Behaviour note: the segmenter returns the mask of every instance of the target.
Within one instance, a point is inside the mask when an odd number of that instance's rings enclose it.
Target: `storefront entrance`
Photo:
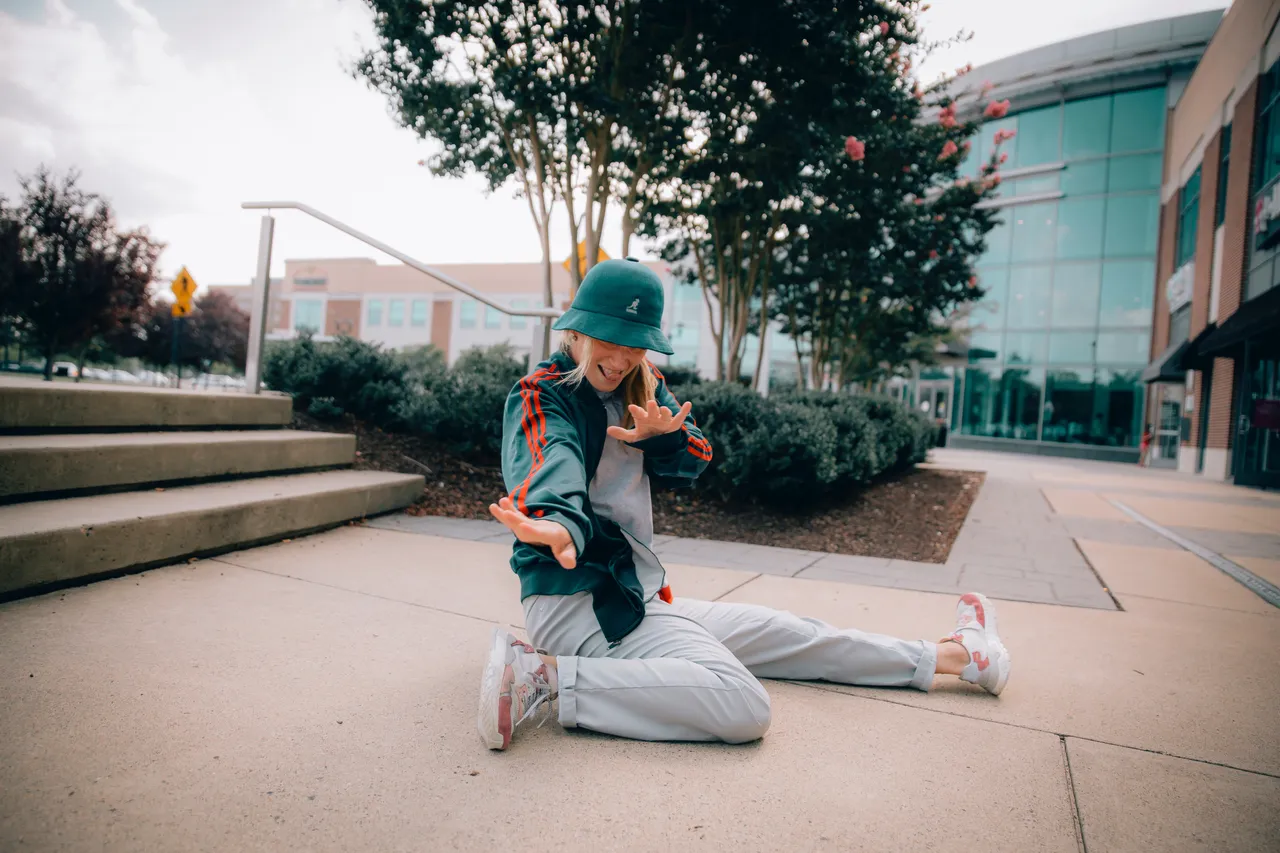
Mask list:
[[[1153,386],[1157,391],[1157,401],[1158,405],[1154,427],[1154,436],[1149,464],[1153,467],[1161,467],[1176,468],[1181,440],[1182,413],[1185,391],[1185,386],[1168,383],[1160,383]]]
[[[1242,379],[1237,434],[1235,482],[1240,485],[1260,486],[1280,488],[1280,345],[1273,343],[1264,346],[1257,342],[1248,342],[1245,347],[1245,371]]]

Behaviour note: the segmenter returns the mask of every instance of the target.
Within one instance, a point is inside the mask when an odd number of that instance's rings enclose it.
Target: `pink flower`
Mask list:
[[[913,201],[916,206],[921,206],[925,204],[925,200],[922,198],[917,198]]]
[[[999,158],[998,163],[1002,165],[1006,163],[1008,159],[1008,154],[1006,152],[1001,154]]]
[[[878,26],[882,36],[887,36],[890,30],[890,26],[888,22],[880,22]]]
[[[971,141],[967,140],[961,144],[961,148],[967,155],[971,148]]]
[[[845,151],[851,160],[855,162],[863,160],[865,156],[865,144],[853,136],[848,136],[845,141]]]
[[[939,159],[946,159],[958,153],[959,148],[955,142],[951,140],[947,140],[943,147],[939,156]]]
[[[998,174],[992,174],[987,181],[987,185],[992,188],[996,187],[1000,185],[1001,179]]]
[[[934,260],[938,259],[939,255],[936,249],[931,249],[929,253],[929,259]]]
[[[903,173],[909,173],[913,170],[912,169],[911,165],[907,164],[909,165],[904,165],[902,169]]]
[[[996,119],[1002,118],[1008,113],[1010,106],[1010,101],[1007,99],[1003,101],[993,101],[988,104],[984,111],[984,117]]]
[[[965,75],[972,71],[973,66],[971,63],[964,66],[957,68],[956,72],[956,76],[960,77]]]
[[[979,98],[985,98],[994,88],[994,83],[988,80],[983,82]]]
[[[1016,131],[1005,129],[996,131],[993,138],[995,144],[999,145],[1008,140],[1013,139],[1016,135]]]
[[[977,287],[978,280],[976,276],[971,276],[968,281],[968,288],[973,289]]]
[[[945,128],[953,128],[957,125],[956,114],[956,109],[953,103],[942,108],[939,115],[939,123]]]

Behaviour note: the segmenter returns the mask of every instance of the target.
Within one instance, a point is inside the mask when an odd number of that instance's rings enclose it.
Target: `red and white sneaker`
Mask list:
[[[478,730],[487,748],[501,750],[509,746],[515,727],[530,718],[538,708],[545,705],[549,712],[551,701],[556,698],[555,675],[531,646],[501,628],[494,628],[488,660],[482,675],[478,711]]]
[[[1007,683],[1011,666],[1010,656],[999,637],[997,629],[997,615],[993,604],[984,595],[976,593],[965,593],[957,603],[957,623],[954,633],[944,641],[958,642],[969,652],[970,662],[959,675],[962,680],[979,685],[993,695],[999,695]]]

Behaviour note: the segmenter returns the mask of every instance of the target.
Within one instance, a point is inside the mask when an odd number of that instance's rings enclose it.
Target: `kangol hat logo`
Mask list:
[[[627,313],[633,314],[637,314],[640,300],[637,298],[625,309]]]

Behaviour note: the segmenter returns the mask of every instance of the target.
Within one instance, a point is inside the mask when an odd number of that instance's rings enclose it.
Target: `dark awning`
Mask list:
[[[1206,370],[1212,363],[1213,357],[1204,353],[1203,348],[1204,342],[1210,338],[1217,328],[1216,323],[1210,323],[1190,341],[1187,349],[1182,352],[1178,366],[1185,370]]]
[[[1141,374],[1141,378],[1145,383],[1160,382],[1175,382],[1180,383],[1185,381],[1185,371],[1181,365],[1182,357],[1191,344],[1185,340],[1169,346],[1147,366]]]
[[[1280,330],[1280,287],[1274,287],[1259,296],[1244,303],[1209,336],[1199,348],[1199,353],[1203,355],[1223,353],[1240,345],[1247,339],[1269,332],[1273,334]]]

